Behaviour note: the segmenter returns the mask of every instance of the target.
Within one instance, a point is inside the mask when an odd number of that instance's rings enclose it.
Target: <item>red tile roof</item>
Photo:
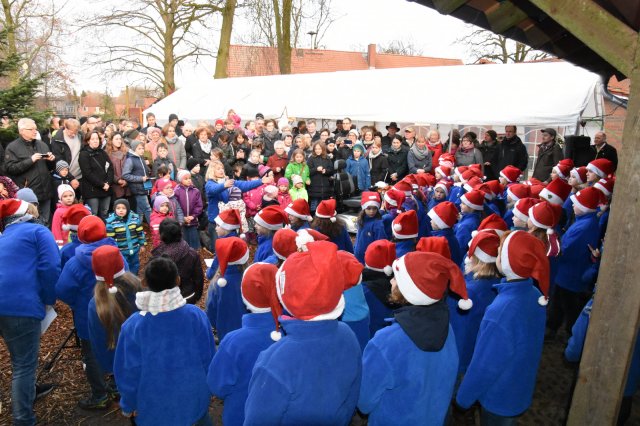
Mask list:
[[[628,97],[630,93],[630,79],[625,79],[621,81],[618,80],[615,75],[609,79],[607,86],[609,91],[615,95],[624,96]]]
[[[291,70],[293,74],[357,70],[365,70],[370,68],[367,53],[329,50],[299,49],[293,49],[291,59]],[[228,69],[228,77],[257,76],[279,74],[279,68],[276,47],[230,45]],[[391,68],[454,65],[463,65],[462,61],[458,59],[439,58],[416,56],[410,56],[376,53],[375,58],[375,69]]]

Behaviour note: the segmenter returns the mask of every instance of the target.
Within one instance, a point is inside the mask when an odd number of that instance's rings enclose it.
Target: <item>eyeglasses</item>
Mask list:
[[[37,128],[23,128],[23,130],[32,131],[37,131]]]

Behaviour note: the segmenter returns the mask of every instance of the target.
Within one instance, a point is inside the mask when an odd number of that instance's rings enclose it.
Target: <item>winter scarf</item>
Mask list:
[[[136,305],[140,311],[140,314],[144,316],[148,312],[154,315],[163,312],[167,312],[175,310],[185,305],[186,301],[181,294],[179,286],[166,290],[160,292],[146,291],[136,293]]]
[[[206,140],[208,141],[206,143],[202,143],[199,139],[198,141],[199,145],[203,152],[210,154],[210,152],[212,148],[212,144],[210,140]]]
[[[373,151],[369,151],[368,155],[369,167],[370,171],[373,167],[372,162],[372,160],[382,155],[382,150],[381,150],[377,153],[379,154],[374,154]]]
[[[410,150],[414,155],[418,161],[423,161],[430,152],[428,148],[425,146],[422,150],[418,148],[417,144],[415,143],[411,146]]]

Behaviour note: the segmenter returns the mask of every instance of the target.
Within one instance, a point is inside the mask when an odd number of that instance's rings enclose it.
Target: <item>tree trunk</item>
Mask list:
[[[16,39],[15,24],[12,13],[11,6],[11,2],[8,0],[2,0],[2,4],[5,20],[5,26],[4,31],[6,31],[7,37],[6,36],[7,48],[7,57],[17,54],[17,44]],[[16,70],[9,71],[8,76],[12,85],[16,84],[19,79],[19,70]]]
[[[222,12],[223,17],[219,43],[219,47],[217,57],[214,78],[227,78],[228,76],[227,70],[229,55],[229,51],[236,5],[236,0],[227,0],[224,8]]]
[[[291,30],[290,26],[291,22],[292,4],[292,0],[283,0],[282,16],[280,10],[278,0],[273,0],[274,16],[275,18],[279,67],[280,69],[280,74],[291,74]]]
[[[171,10],[172,13],[163,14],[162,19],[164,22],[166,30],[164,37],[164,49],[163,72],[163,92],[164,96],[167,96],[174,92],[176,88],[175,83],[175,70],[174,39],[175,29],[174,18],[175,10]]]

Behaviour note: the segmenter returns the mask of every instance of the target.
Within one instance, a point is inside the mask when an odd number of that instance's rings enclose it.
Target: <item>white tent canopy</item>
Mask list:
[[[232,108],[244,119],[253,118],[259,111],[269,118],[294,117],[324,119],[336,119],[348,116],[354,121],[481,125],[502,125],[511,124],[550,127],[574,127],[589,103],[598,102],[600,78],[595,74],[565,62],[539,62],[535,63],[406,68],[217,79],[195,82],[177,91],[146,110],[155,114],[159,122],[165,122],[171,112],[195,125],[200,120],[212,120],[226,117],[227,111]]]

